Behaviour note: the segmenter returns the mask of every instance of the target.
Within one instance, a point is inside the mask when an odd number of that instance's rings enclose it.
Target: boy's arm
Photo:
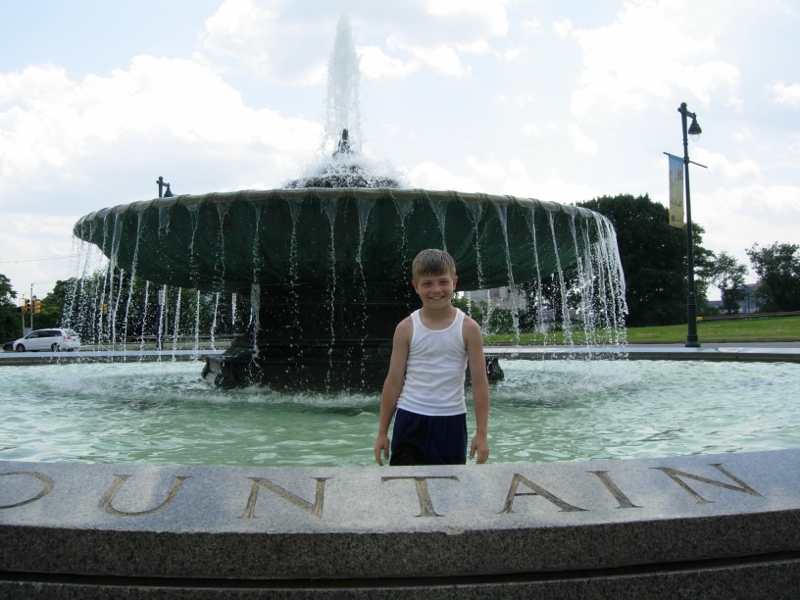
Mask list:
[[[413,326],[410,318],[406,318],[397,326],[394,334],[392,354],[388,373],[384,383],[382,393],[378,433],[374,449],[375,458],[378,464],[383,466],[382,457],[389,460],[389,446],[388,429],[395,411],[398,399],[403,387],[406,367]]]
[[[473,319],[466,317],[464,324],[464,338],[467,351],[470,371],[471,383],[476,421],[476,432],[472,442],[469,457],[471,461],[477,454],[477,464],[482,464],[486,462],[489,455],[488,432],[488,419],[490,399],[489,394],[489,386],[480,327]]]

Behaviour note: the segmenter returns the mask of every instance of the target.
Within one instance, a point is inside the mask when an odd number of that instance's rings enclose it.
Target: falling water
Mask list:
[[[394,239],[405,270],[410,248],[418,248],[421,242],[467,257],[466,269],[472,269],[472,285],[459,287],[474,290],[503,285],[511,287],[513,328],[519,337],[517,287],[530,283],[535,288],[536,329],[545,332],[543,281],[551,276],[559,287],[562,301],[557,309],[568,340],[572,339],[568,297],[572,292],[580,295],[579,315],[587,340],[599,342],[624,341],[625,291],[613,229],[605,218],[576,213],[542,201],[420,190],[413,201],[397,180],[371,169],[361,152],[363,142],[360,124],[358,57],[349,16],[342,17],[330,59],[324,147],[325,168],[288,184],[288,197],[264,197],[273,192],[255,192],[257,201],[227,193],[173,198],[154,205],[149,217],[150,207],[136,206],[135,227],[126,207],[117,207],[76,225],[81,237],[101,246],[109,258],[96,270],[90,244],[73,292],[69,314],[87,339],[127,343],[131,320],[135,320],[142,349],[146,338],[156,338],[160,347],[165,336],[172,336],[172,348],[177,348],[188,310],[181,304],[194,298],[194,344],[197,349],[206,326],[214,348],[220,327],[234,328],[250,303],[250,347],[258,358],[261,327],[267,328],[261,309],[272,285],[288,290],[292,331],[301,331],[300,291],[314,285],[323,285],[330,337],[329,372],[333,367],[333,343],[343,341],[334,324],[338,306],[355,287],[369,288],[375,238]],[[144,250],[172,266],[152,279],[164,285],[152,299],[150,283],[136,283],[155,271],[151,261],[144,270],[136,268]],[[366,196],[350,191],[335,196],[312,191],[303,196],[293,192],[304,187],[351,187],[386,188]],[[179,238],[189,254],[172,257],[156,247],[168,239]],[[290,213],[291,234],[274,236],[273,214]],[[562,268],[576,262],[578,289],[568,290]],[[327,256],[315,255],[315,265],[303,261],[309,246],[323,246]],[[136,237],[136,247],[123,260],[118,255],[125,240]],[[368,330],[367,299],[362,299],[361,331]],[[391,283],[385,274],[393,267],[384,265],[380,283]],[[357,229],[345,224],[357,210]],[[134,307],[133,300],[144,286],[141,306]],[[245,233],[241,221],[250,219],[250,231]],[[279,264],[273,264],[272,251],[281,254]],[[109,304],[109,314],[103,316],[102,305]],[[521,240],[520,221],[527,233]],[[364,347],[364,336],[354,342]],[[310,220],[316,229],[307,229]]]
[[[536,294],[536,301],[537,305],[540,309],[536,311],[537,331],[541,333],[545,331],[541,307],[543,306],[542,291],[542,276],[538,250],[536,229],[533,211],[526,211],[525,216],[529,226],[531,234],[531,249],[534,256],[536,276],[535,284]]]
[[[298,282],[297,261],[297,221],[301,205],[300,203],[289,199],[288,204],[292,222],[292,228],[290,242],[289,268],[290,300],[292,303],[292,309],[293,327],[299,330],[299,307],[297,289]]]
[[[495,207],[502,226],[501,228],[505,250],[505,254],[508,279],[508,287],[510,290],[512,301],[512,315],[515,338],[518,342],[520,338],[520,333],[518,317],[518,296],[514,278],[508,234],[507,210],[507,206],[498,204]]]

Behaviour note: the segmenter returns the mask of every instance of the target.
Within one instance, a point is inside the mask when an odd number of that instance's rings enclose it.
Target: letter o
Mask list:
[[[0,477],[16,475],[23,475],[33,477],[37,479],[42,483],[43,487],[42,491],[32,498],[12,504],[6,505],[0,505],[0,509],[7,509],[22,506],[37,501],[51,492],[54,487],[54,481],[49,476],[35,472],[22,471],[20,472],[0,473]]]

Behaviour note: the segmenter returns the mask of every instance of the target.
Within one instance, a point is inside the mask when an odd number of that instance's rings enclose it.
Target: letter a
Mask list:
[[[586,510],[581,508],[570,505],[541,487],[530,481],[520,474],[514,474],[504,507],[501,513],[513,513],[513,503],[515,496],[535,495],[539,495],[560,508],[562,512],[586,512]],[[517,490],[521,483],[533,490],[533,493],[518,493]]]

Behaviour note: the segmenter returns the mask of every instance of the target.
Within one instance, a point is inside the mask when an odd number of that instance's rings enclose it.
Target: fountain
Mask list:
[[[394,176],[375,173],[362,155],[357,105],[358,65],[348,18],[341,19],[331,60],[328,96],[328,150],[335,149],[330,160],[281,189],[179,195],[104,209],[82,217],[73,229],[76,236],[99,247],[109,260],[109,266],[153,282],[205,291],[242,293],[253,299],[254,315],[247,334],[237,339],[222,357],[209,358],[203,376],[220,386],[231,387],[259,383],[299,389],[379,389],[387,371],[394,325],[415,309],[409,274],[412,258],[423,248],[440,247],[452,253],[458,267],[458,290],[467,291],[535,282],[577,263],[582,283],[582,316],[587,327],[600,323],[613,339],[625,313],[622,277],[613,228],[607,219],[586,209],[538,200],[508,196],[401,188]]]
[[[498,464],[407,468],[346,466],[314,456],[301,467],[270,467],[268,457],[239,458],[245,430],[264,448],[263,430],[280,430],[285,392],[255,387],[220,391],[181,369],[181,363],[102,365],[68,365],[71,386],[53,382],[51,366],[13,367],[0,378],[17,402],[0,419],[9,435],[1,445],[0,498],[0,595],[4,598],[313,598],[697,598],[794,598],[800,573],[798,528],[800,477],[793,395],[798,375],[793,365],[730,377],[697,365],[689,368],[699,388],[709,377],[722,387],[700,400],[690,384],[678,398],[669,364],[655,365],[655,378],[663,384],[654,410],[631,392],[638,381],[625,361],[607,362],[625,377],[608,387],[604,367],[587,374],[586,362],[559,361],[564,373],[552,373],[546,361],[507,368],[514,375],[498,385],[499,447],[506,447]],[[539,281],[573,263],[579,272],[582,323],[600,329],[593,339],[614,342],[625,310],[613,230],[602,216],[572,207],[522,198],[408,189],[364,166],[358,122],[336,118],[328,129],[333,160],[280,189],[170,197],[102,210],[80,219],[74,232],[108,256],[108,282],[137,278],[214,293],[249,294],[253,308],[250,328],[219,361],[206,365],[206,376],[225,388],[257,383],[300,389],[372,388],[383,379],[392,328],[412,307],[407,283],[411,257],[422,247],[440,246],[455,256],[462,291]],[[306,445],[331,446],[354,434],[327,441],[320,436],[345,414],[338,401],[326,407],[330,418],[299,414]],[[375,422],[366,394],[346,404],[349,420]],[[224,457],[212,447],[208,463],[198,457],[215,439],[229,443]],[[585,447],[577,451],[573,431],[580,417],[585,421]],[[727,404],[741,405],[747,417],[719,419]],[[102,465],[91,451],[97,428],[106,432],[95,448],[110,454]],[[580,384],[572,395],[547,387],[550,380]],[[125,287],[102,291],[114,311]],[[350,98],[357,82],[350,76],[340,90]],[[335,101],[328,115],[354,114]],[[635,460],[613,460],[636,446]],[[336,39],[351,39],[346,21]],[[125,441],[128,431],[140,432],[143,440]],[[537,434],[557,443],[547,452]],[[140,370],[121,379],[114,375],[131,368]],[[693,440],[678,451],[680,438]]]

